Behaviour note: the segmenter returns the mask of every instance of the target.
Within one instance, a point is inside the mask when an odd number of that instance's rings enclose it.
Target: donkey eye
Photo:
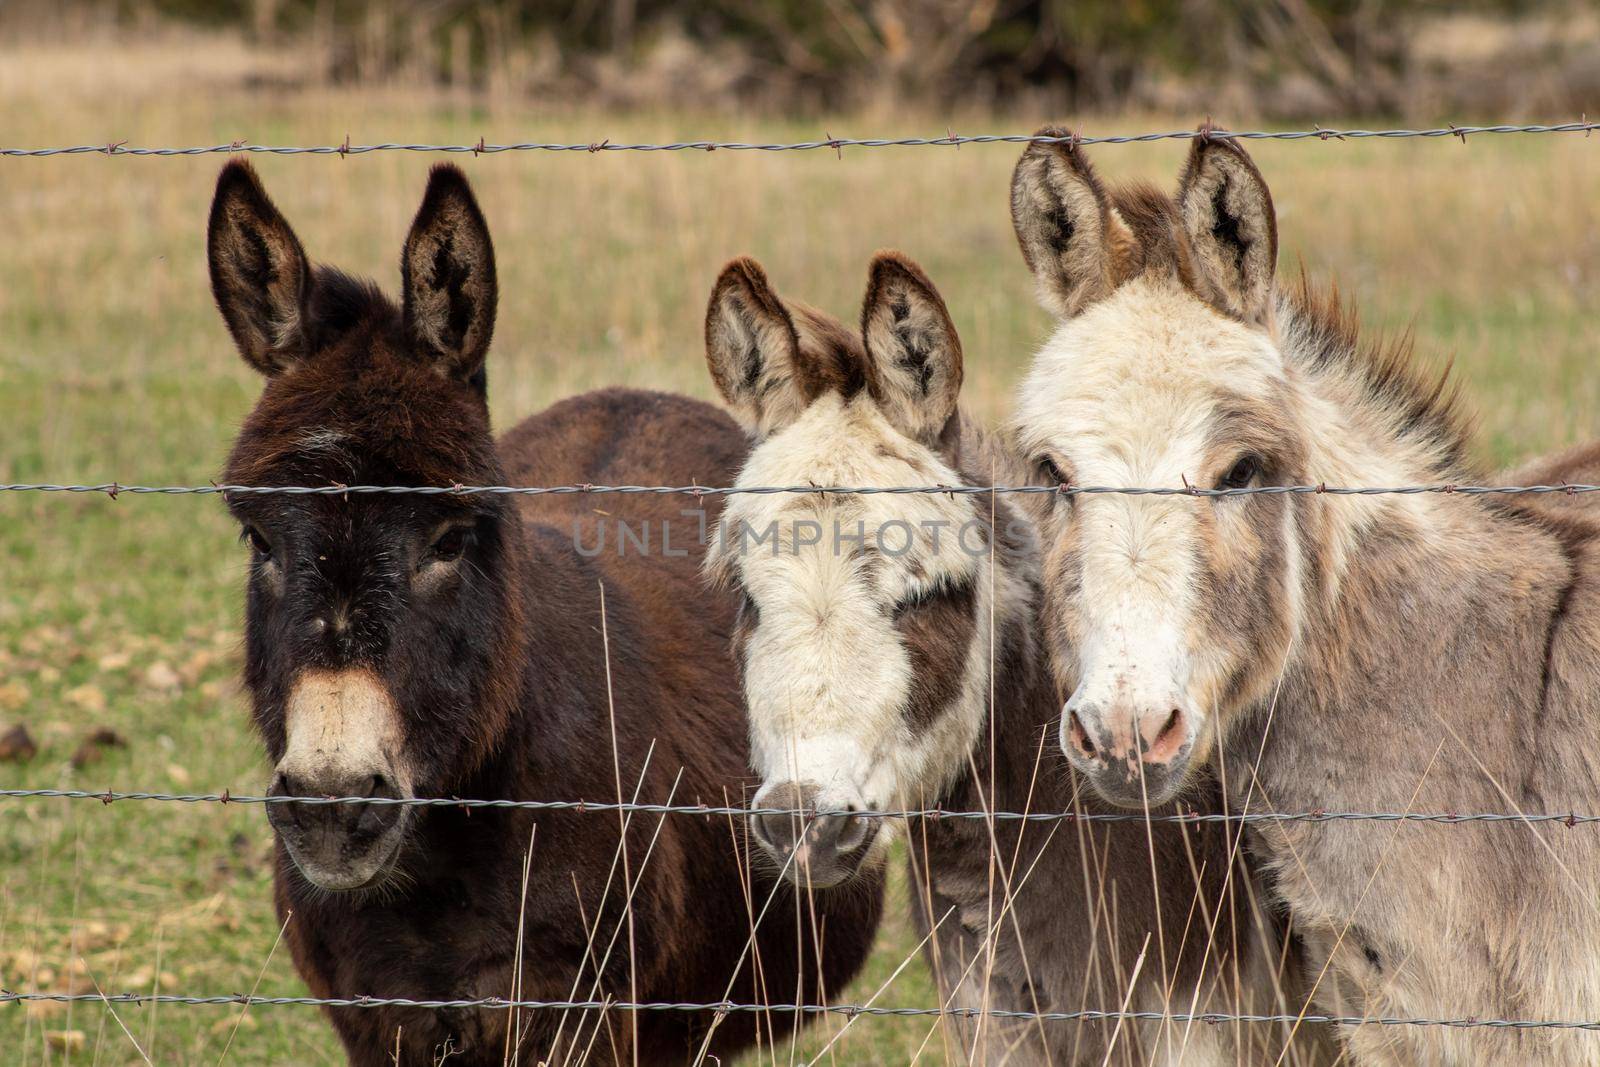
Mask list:
[[[464,553],[470,541],[472,532],[470,528],[465,526],[453,526],[440,535],[430,547],[430,555],[434,561],[449,562],[459,559]]]
[[[256,527],[247,525],[243,528],[242,537],[256,554],[263,558],[270,558],[272,551],[272,546]]]
[[[1234,490],[1249,487],[1258,477],[1261,470],[1261,458],[1254,455],[1246,455],[1239,458],[1218,482],[1216,488],[1220,490]]]
[[[1039,469],[1045,478],[1051,483],[1058,486],[1070,484],[1070,480],[1055,462],[1047,456],[1039,458],[1038,463]]]

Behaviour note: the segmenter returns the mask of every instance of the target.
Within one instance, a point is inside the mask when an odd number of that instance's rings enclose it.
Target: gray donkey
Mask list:
[[[1552,813],[1600,811],[1600,508],[1556,499],[1433,495],[1061,496],[1042,506],[1045,638],[1064,694],[1059,741],[1074,766],[1110,801],[1150,805],[1184,795],[1216,749],[1236,809]],[[1022,251],[1059,326],[1037,356],[1018,397],[1015,439],[1046,480],[1083,486],[1191,486],[1224,490],[1290,484],[1377,486],[1481,481],[1453,389],[1418,369],[1408,347],[1364,339],[1334,293],[1275,284],[1276,222],[1268,186],[1237,141],[1197,137],[1173,198],[1143,187],[1107,190],[1078,146],[1031,144],[1016,168],[1011,204]],[[1590,1020],[1600,1018],[1600,828],[1514,821],[1489,824],[1265,823],[1251,827],[1250,851],[1305,943],[1314,1012],[1374,1018]],[[1365,1024],[1341,1028],[1347,1056],[1358,1065],[1600,1064],[1600,1036],[1591,1031]],[[1560,480],[1600,467],[1592,449],[1529,469],[1527,476]]]

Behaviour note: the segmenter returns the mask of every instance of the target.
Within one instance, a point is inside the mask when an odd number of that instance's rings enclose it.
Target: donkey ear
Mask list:
[[[1013,224],[1024,259],[1035,276],[1042,304],[1059,317],[1072,317],[1089,304],[1110,294],[1117,284],[1117,266],[1127,255],[1134,239],[1115,211],[1082,148],[1066,142],[1033,143],[1026,149],[1013,172],[1011,202]],[[1058,128],[1046,127],[1036,132],[1035,137],[1065,138],[1071,135]]]
[[[282,372],[309,354],[305,335],[306,303],[310,285],[310,268],[299,240],[267,195],[252,167],[242,160],[225,165],[219,177],[208,221],[207,247],[210,278],[215,301],[244,360],[259,372],[270,376]]]
[[[862,315],[862,334],[869,366],[869,388],[885,415],[899,430],[931,448],[939,445],[954,422],[963,374],[963,357],[959,337],[946,305],[932,283],[916,263],[894,251],[879,252],[872,261]]]
[[[718,391],[748,431],[763,438],[797,419],[812,398],[802,374],[799,336],[792,316],[772,288],[761,266],[752,258],[740,257],[727,264],[714,284],[706,313],[705,336],[707,365]]]
[[[1277,235],[1275,213],[1270,192],[1255,164],[1236,140],[1209,138],[1210,125],[1201,127],[1179,181],[1178,202],[1182,223],[1206,280],[1215,291],[1212,295],[1222,308],[1251,322],[1264,321],[1270,303],[1277,253]]]
[[[497,301],[497,281],[493,248],[488,228],[464,174],[451,164],[434,166],[424,197],[402,252],[403,310],[405,327],[413,342],[442,374],[462,380],[471,379],[483,366],[494,329]]]

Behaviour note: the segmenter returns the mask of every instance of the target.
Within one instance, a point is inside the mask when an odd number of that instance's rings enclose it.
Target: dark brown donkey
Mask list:
[[[274,794],[737,802],[749,762],[744,717],[727,652],[734,604],[699,588],[700,522],[683,498],[607,499],[606,510],[650,538],[650,556],[600,549],[595,499],[485,495],[228,495],[249,550],[245,675],[257,723],[275,767]],[[595,812],[279,804],[268,808],[278,844],[276,900],[298,970],[318,997],[811,1003],[840,988],[864,960],[879,913],[877,885],[806,900],[747,859],[741,820]],[[210,217],[209,255],[213,292],[244,359],[268,378],[228,461],[229,483],[272,486],[730,482],[746,446],[733,422],[706,404],[659,394],[612,389],[568,400],[512,429],[497,445],[489,430],[484,364],[497,306],[491,238],[463,174],[437,167],[402,253],[403,304],[329,267],[314,268],[248,165],[223,170]],[[499,1064],[518,1049],[523,1060],[680,1063],[784,1036],[793,1014],[646,1012],[348,1007],[329,1012],[354,1064]]]

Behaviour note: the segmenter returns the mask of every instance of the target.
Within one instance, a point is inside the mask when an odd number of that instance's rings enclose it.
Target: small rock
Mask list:
[[[13,711],[21,708],[28,700],[31,695],[28,688],[22,682],[13,680],[0,686],[0,710]]]
[[[144,683],[152,688],[166,690],[178,689],[182,680],[176,671],[166,661],[157,661],[148,667],[144,673]]]
[[[93,713],[103,712],[107,706],[107,699],[104,691],[97,686],[87,683],[68,690],[64,695],[67,700],[86,711]]]
[[[203,649],[194,653],[183,665],[178,672],[183,685],[192,687],[201,680],[202,676],[211,668],[218,658],[214,652]]]
[[[255,1030],[259,1024],[251,1014],[247,1012],[236,1015],[226,1016],[215,1021],[210,1028],[211,1033],[220,1035],[232,1032],[236,1028],[243,1030]]]
[[[37,746],[25,726],[21,724],[17,724],[0,736],[0,762],[24,762],[33,758],[37,753]]]
[[[95,951],[123,943],[131,936],[132,928],[128,923],[111,923],[100,920],[91,920],[80,927],[78,934],[78,944],[80,949],[86,951]],[[80,956],[79,963],[83,962]]]

